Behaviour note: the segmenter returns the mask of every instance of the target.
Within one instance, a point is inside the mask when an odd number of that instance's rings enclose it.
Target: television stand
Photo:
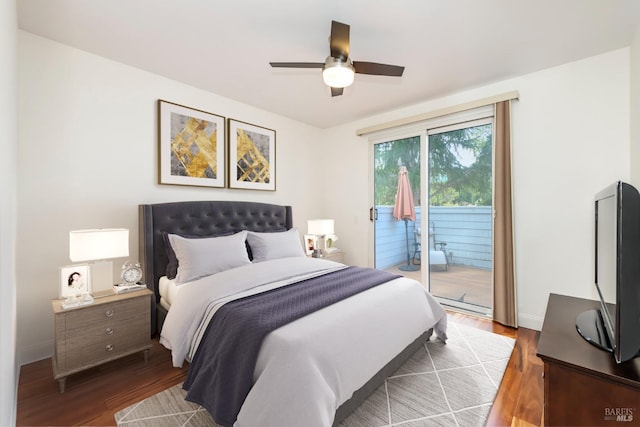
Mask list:
[[[612,353],[599,349],[582,338],[576,330],[576,317],[585,311],[599,308],[600,302],[573,297],[551,294],[549,298],[543,326],[538,342],[537,354],[544,363],[544,424],[550,426],[640,426],[640,357],[618,365]]]

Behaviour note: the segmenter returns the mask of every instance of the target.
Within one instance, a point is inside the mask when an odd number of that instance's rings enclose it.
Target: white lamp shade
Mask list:
[[[349,57],[345,60],[328,56],[325,61],[322,74],[324,82],[329,86],[335,88],[343,88],[353,84],[355,70]]]
[[[86,230],[69,231],[69,257],[72,262],[76,262],[96,260],[102,260],[129,256],[129,229],[90,229]]]
[[[308,221],[308,234],[321,236],[334,234],[334,219],[315,219]]]
[[[335,66],[330,68],[325,68],[322,73],[325,84],[331,87],[338,88],[343,88],[349,86],[353,83],[354,79],[354,72],[352,68],[346,67]]]

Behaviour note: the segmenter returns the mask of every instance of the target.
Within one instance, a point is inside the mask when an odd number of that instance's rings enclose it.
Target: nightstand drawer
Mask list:
[[[148,319],[137,317],[126,323],[121,322],[114,326],[98,327],[85,330],[77,330],[66,335],[65,366],[68,370],[88,364],[92,364],[105,359],[110,359],[126,352],[130,352],[134,348],[139,348],[148,344],[150,331]]]
[[[65,330],[68,332],[74,330],[105,326],[116,323],[125,322],[129,319],[138,317],[145,312],[149,313],[149,301],[145,298],[136,298],[134,299],[88,307],[81,309],[72,311],[65,314]]]

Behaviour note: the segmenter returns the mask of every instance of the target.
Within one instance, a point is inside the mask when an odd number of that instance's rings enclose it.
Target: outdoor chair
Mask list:
[[[429,262],[430,266],[441,266],[445,271],[448,270],[449,264],[448,257],[446,251],[447,242],[444,241],[436,242],[435,237],[435,227],[433,221],[429,221]],[[414,230],[415,238],[413,260],[412,259],[413,264],[418,265],[421,263],[421,228],[416,226]]]
[[[421,228],[417,226],[414,229],[415,240],[414,247],[413,259],[412,261],[414,265],[420,265],[421,261]]]

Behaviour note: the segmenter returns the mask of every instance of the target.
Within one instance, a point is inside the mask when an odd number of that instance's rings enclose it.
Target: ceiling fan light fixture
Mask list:
[[[325,62],[322,73],[325,84],[331,87],[338,88],[343,88],[349,86],[353,83],[354,79],[355,70],[349,58],[345,61],[344,61],[328,56]]]

